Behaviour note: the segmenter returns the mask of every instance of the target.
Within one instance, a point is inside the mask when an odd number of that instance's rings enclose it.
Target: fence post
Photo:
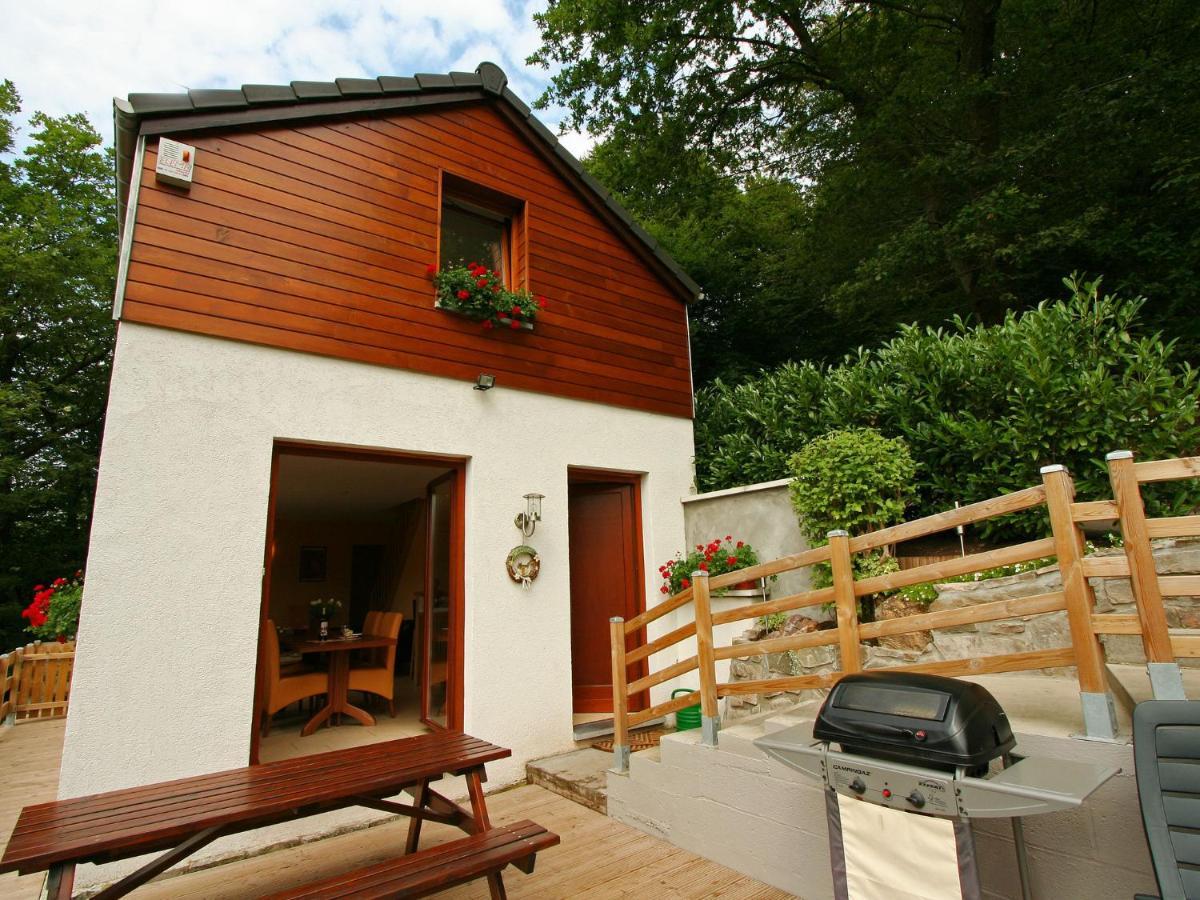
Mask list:
[[[16,686],[15,669],[20,656],[20,649],[0,656],[0,711],[3,711],[3,725],[8,726],[15,724],[15,698]]]
[[[1083,571],[1084,541],[1082,533],[1072,515],[1071,505],[1074,499],[1074,482],[1064,466],[1051,464],[1040,469],[1046,491],[1046,502],[1062,581],[1071,636],[1076,660],[1085,733],[1087,737],[1112,740],[1117,736],[1117,722],[1112,694],[1107,689],[1104,648],[1093,628],[1092,619],[1095,603],[1094,593]]]
[[[1133,453],[1126,449],[1106,454],[1110,480],[1119,515],[1125,553],[1129,564],[1131,586],[1141,627],[1143,647],[1154,698],[1160,700],[1186,700],[1180,669],[1174,655],[1148,531],[1143,500],[1134,468]]]
[[[692,573],[693,602],[697,644],[697,657],[701,699],[702,727],[701,741],[704,745],[715,747],[718,743],[719,720],[713,635],[708,572],[696,571]]]
[[[12,684],[9,695],[11,707],[11,721],[15,723],[20,704],[23,688],[22,683],[26,677],[24,671],[24,657],[29,651],[29,645],[23,648],[18,647],[12,654],[15,658],[12,674]]]
[[[630,748],[628,737],[628,708],[625,625],[623,617],[611,617],[610,628],[613,698],[613,717],[614,725],[613,740],[614,770],[621,773],[627,773],[629,768]]]
[[[838,529],[828,532],[838,631],[841,669],[843,673],[857,672],[861,670],[858,610],[854,587],[853,565],[848,545],[848,531]]]

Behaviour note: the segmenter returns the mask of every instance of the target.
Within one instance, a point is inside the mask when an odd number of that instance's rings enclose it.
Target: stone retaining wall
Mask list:
[[[881,667],[1061,648],[1071,644],[1066,612],[1056,612],[880,638],[875,645],[862,645],[862,665],[868,669]],[[940,596],[926,608],[889,598],[879,604],[880,619],[927,611],[931,612],[1053,592],[1061,589],[1061,579],[1056,567],[978,582],[954,582],[936,585]],[[732,682],[836,671],[840,655],[835,645],[735,659],[729,671]],[[1160,575],[1200,573],[1200,540],[1165,540],[1154,542],[1155,565]],[[769,693],[729,697],[725,718],[735,719],[787,708],[812,697],[814,691]],[[1091,578],[1099,613],[1135,613],[1136,609],[1128,578]],[[1200,628],[1200,597],[1164,598],[1170,628]],[[1145,662],[1139,635],[1103,635],[1109,662],[1136,664]],[[784,625],[784,635],[821,627],[804,615],[793,615]],[[737,644],[749,643],[767,636],[754,628],[733,641]],[[1048,674],[1073,674],[1073,669],[1041,670]],[[1181,665],[1198,665],[1200,660],[1181,660]],[[1122,550],[1109,550],[1095,555],[1122,554]]]

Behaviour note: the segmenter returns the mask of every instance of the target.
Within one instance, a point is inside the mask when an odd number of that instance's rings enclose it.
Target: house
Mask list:
[[[518,780],[526,760],[569,748],[576,718],[610,711],[608,617],[635,615],[660,596],[653,564],[680,549],[693,446],[687,305],[699,289],[532,115],[494,64],[473,72],[133,95],[115,101],[121,252],[114,312],[118,328],[60,790],[67,797],[245,765],[261,753],[263,629],[304,632],[315,601],[338,600],[332,623],[361,629],[368,610],[392,610],[405,616],[394,664],[401,708],[395,720],[376,707],[379,725],[325,729],[371,740],[393,720],[425,728],[460,728],[515,750],[491,772],[495,784]],[[503,317],[501,329],[438,306],[434,274],[471,262],[501,289],[545,296],[545,309]],[[540,567],[528,581],[505,571],[511,550],[535,550]]]

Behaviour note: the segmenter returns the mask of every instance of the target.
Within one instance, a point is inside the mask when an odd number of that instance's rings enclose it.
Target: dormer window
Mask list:
[[[439,244],[440,268],[445,268],[474,262],[501,273],[506,287],[512,291],[523,285],[525,268],[522,254],[524,202],[447,173],[443,173]]]

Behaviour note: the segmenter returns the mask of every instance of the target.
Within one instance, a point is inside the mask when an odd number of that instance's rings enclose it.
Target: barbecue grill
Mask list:
[[[1075,808],[1120,769],[1052,758],[1027,758],[1014,755],[1015,740],[1006,714],[990,693],[980,685],[951,678],[912,673],[879,670],[847,675],[837,682],[812,724],[803,724],[761,737],[754,742],[770,756],[824,783],[835,881],[845,898],[848,883],[863,873],[856,896],[885,896],[895,872],[894,860],[907,834],[924,829],[916,843],[925,849],[940,846],[955,864],[941,866],[941,889],[911,896],[980,896],[969,818],[1012,818],[1024,896],[1029,897],[1022,830],[1019,817]],[[850,799],[888,809],[891,815],[876,814],[867,828],[893,830],[888,840],[841,843],[865,809]],[[848,860],[845,846],[853,846],[861,856],[871,846],[872,859]],[[944,892],[947,871],[952,871],[959,893]],[[865,892],[861,884],[875,884],[881,893]],[[936,870],[938,860],[924,860]]]

